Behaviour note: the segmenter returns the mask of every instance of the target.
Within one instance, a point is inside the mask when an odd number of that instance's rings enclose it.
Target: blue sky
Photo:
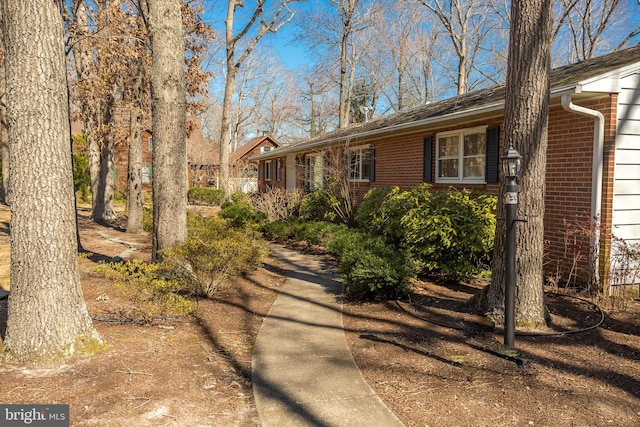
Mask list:
[[[294,69],[309,60],[306,48],[299,43],[296,43],[296,23],[294,21],[287,23],[277,34],[268,34],[260,41],[260,45],[269,46],[282,57],[284,63],[289,69]],[[205,13],[204,18],[211,26],[215,28],[219,37],[224,38],[224,21],[226,17],[227,9],[227,0],[204,0],[205,8]],[[303,2],[297,3],[292,3],[290,8],[296,12],[298,17],[301,11],[321,7],[327,0],[310,0]],[[236,13],[236,18],[237,22],[235,26],[238,29],[242,23],[242,8],[239,8]],[[245,0],[246,5],[245,10],[251,10],[251,6],[256,3],[251,0]]]

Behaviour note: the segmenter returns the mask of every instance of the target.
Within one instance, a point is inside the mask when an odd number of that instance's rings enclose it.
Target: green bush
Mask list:
[[[410,207],[402,217],[400,221],[402,232],[402,246],[416,258],[422,260],[427,270],[440,272],[453,279],[459,280],[467,278],[479,270],[480,265],[488,260],[493,244],[495,229],[495,220],[496,196],[474,193],[469,190],[450,190],[431,193],[430,197],[424,198],[419,197],[414,200],[424,199],[424,202]]]
[[[219,217],[227,219],[232,227],[237,228],[241,228],[249,226],[258,226],[265,221],[266,215],[263,213],[256,210],[251,203],[249,197],[240,193],[235,193],[229,201],[222,204],[220,212],[217,213]]]
[[[386,187],[378,187],[368,191],[363,200],[358,207],[355,214],[355,222],[358,228],[369,229],[373,224],[377,224],[380,220],[379,217],[383,203],[390,194],[394,191],[398,191],[398,188]]]
[[[301,201],[300,208],[300,218],[310,221],[324,221],[337,222],[338,217],[335,211],[331,209],[332,202],[331,202],[329,194],[326,189],[318,189],[304,196]]]
[[[219,288],[227,284],[232,277],[258,268],[267,254],[267,243],[256,230],[248,228],[229,228],[227,221],[214,216],[204,217],[189,215],[188,220],[189,236],[186,242],[167,251],[163,255],[163,264],[168,271],[183,279],[190,285],[190,291],[195,294],[212,298]]]
[[[341,230],[346,229],[345,225],[331,223],[324,221],[307,221],[299,220],[297,221],[292,221],[292,234],[294,239],[298,241],[304,241],[312,245],[322,245],[327,243],[331,238],[335,234]]]
[[[142,227],[145,232],[152,233],[153,231],[153,209],[151,208],[143,208],[143,212]]]
[[[279,220],[263,224],[260,228],[261,233],[262,231],[264,237],[268,240],[273,241],[279,243],[283,243],[292,238],[293,237],[292,222],[287,220]]]
[[[188,203],[196,205],[215,205],[219,206],[223,203],[225,198],[225,194],[224,190],[220,189],[216,189],[199,187],[191,187],[188,191]]]
[[[80,152],[82,153],[73,154],[73,170],[74,188],[81,201],[88,202],[91,200],[90,193],[91,180],[89,170],[89,164],[86,151]]]
[[[379,236],[374,236],[362,231],[343,229],[334,235],[327,247],[328,251],[336,257],[339,269],[345,281],[347,291],[350,295],[365,299],[398,298],[408,294],[410,287],[410,281],[419,272],[419,264]]]

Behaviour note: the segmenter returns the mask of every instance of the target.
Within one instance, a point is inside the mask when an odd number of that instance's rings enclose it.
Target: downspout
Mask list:
[[[561,100],[562,106],[566,111],[573,112],[577,114],[590,117],[594,119],[593,159],[592,168],[591,217],[594,220],[599,221],[601,214],[602,188],[604,153],[604,115],[598,111],[573,104],[571,100],[571,94],[563,94]],[[594,273],[593,282],[589,285],[591,286],[599,283],[599,257],[594,254],[590,253],[591,260],[594,264]],[[596,227],[591,237],[591,248],[599,248],[599,227]]]

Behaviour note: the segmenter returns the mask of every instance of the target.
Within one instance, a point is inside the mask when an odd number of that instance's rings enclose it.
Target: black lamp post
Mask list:
[[[511,143],[509,148],[505,150],[502,159],[503,173],[507,180],[506,190],[504,199],[506,214],[505,273],[505,297],[504,320],[504,345],[509,348],[513,348],[515,337],[515,314],[516,266],[516,222],[518,195],[518,189],[517,178],[520,173],[522,157]]]

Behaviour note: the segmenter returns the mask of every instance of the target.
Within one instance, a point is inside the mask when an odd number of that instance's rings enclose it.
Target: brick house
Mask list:
[[[268,134],[256,137],[248,141],[230,154],[231,174],[231,178],[233,181],[235,190],[247,193],[252,193],[258,191],[258,162],[250,160],[253,156],[269,152],[282,146],[277,141]]]
[[[600,236],[600,272],[606,272],[614,256],[608,258],[612,229],[614,234],[631,244],[640,243],[640,46],[552,70],[546,181],[545,240],[549,242],[547,253],[550,261],[567,258],[563,219],[574,222],[579,218],[598,218],[604,229]],[[434,188],[465,187],[495,193],[499,190],[499,159],[504,149],[502,134],[505,87],[500,85],[447,99],[340,129],[254,157],[259,163],[259,187],[262,192],[268,187],[311,190],[322,185],[323,170],[330,166],[332,153],[339,152],[349,160],[351,189],[360,197],[373,187],[394,186],[409,189],[426,181]]]
[[[190,116],[187,120],[188,135],[187,140],[187,158],[189,178],[189,186],[193,185],[201,180],[206,176],[207,166],[212,164],[214,157],[210,145],[204,140],[202,126],[200,117]],[[127,185],[128,163],[128,136],[123,136],[117,139],[114,149],[114,171],[115,189],[126,192]],[[152,163],[152,133],[149,125],[144,129],[142,139],[142,180],[144,189],[151,189],[153,176]],[[128,114],[116,118],[117,123],[122,122],[118,129],[128,130],[126,123]]]

